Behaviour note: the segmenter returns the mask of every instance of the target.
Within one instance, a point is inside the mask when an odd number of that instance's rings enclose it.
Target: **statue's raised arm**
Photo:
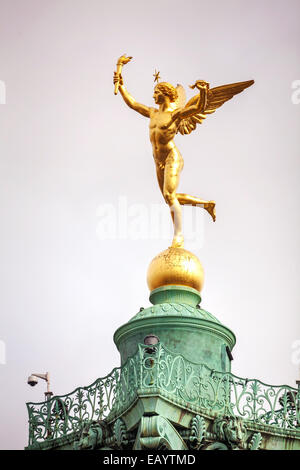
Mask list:
[[[247,81],[224,85],[210,89],[207,87],[206,101],[204,107],[199,111],[195,110],[199,101],[199,95],[196,95],[190,99],[182,110],[177,113],[180,120],[177,131],[184,135],[189,134],[196,129],[196,124],[202,124],[203,120],[206,119],[207,115],[214,113],[216,109],[223,105],[227,101],[237,94],[241,93],[245,89],[254,84],[254,80]],[[200,96],[203,88],[202,81],[198,81],[189,88],[196,88],[200,89]],[[190,110],[194,110],[194,112],[190,112]]]
[[[209,83],[205,81],[201,80],[197,80],[195,84],[190,88],[197,88],[199,91],[199,95],[196,95],[193,99],[189,101],[185,107],[175,110],[173,114],[173,121],[180,121],[184,119],[194,116],[199,116],[205,119],[205,115],[202,114],[205,110],[207,106],[207,100],[209,87]],[[178,84],[177,90],[179,86]]]
[[[114,74],[113,82],[115,87],[115,95],[119,90],[123,99],[128,106],[132,109],[138,112],[144,116],[150,118],[150,108],[142,104],[137,102],[130,94],[127,90],[124,85],[123,78],[121,73],[122,69],[122,66],[129,62],[132,57],[127,57],[124,55],[118,59],[117,66],[117,70]]]

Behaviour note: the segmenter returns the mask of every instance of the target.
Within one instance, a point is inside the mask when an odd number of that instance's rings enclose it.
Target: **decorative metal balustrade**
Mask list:
[[[79,387],[71,393],[66,395],[53,397],[47,401],[39,403],[27,403],[27,407],[29,415],[29,445],[49,439],[54,439],[81,430],[83,423],[92,420],[99,420],[104,419],[106,415],[110,410],[113,404],[115,397],[115,391],[120,379],[120,369],[114,369],[108,376],[98,379],[88,387]]]
[[[215,371],[202,364],[196,364],[170,351],[161,344],[153,346],[138,345],[138,352],[120,368],[116,368],[106,377],[98,379],[90,386],[78,388],[71,393],[63,396],[55,396],[46,402],[38,403],[27,403],[29,418],[29,447],[47,439],[55,439],[81,430],[86,422],[97,421],[117,416],[131,405],[138,395],[153,394],[160,394],[177,404],[198,412],[205,412],[208,416],[233,415],[259,424],[275,426],[284,430],[300,430],[300,391],[287,385],[272,386],[255,379],[244,379],[229,373]]]

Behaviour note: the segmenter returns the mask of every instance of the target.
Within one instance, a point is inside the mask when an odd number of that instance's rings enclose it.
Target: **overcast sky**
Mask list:
[[[300,92],[299,25],[300,1],[266,0],[154,1],[46,0],[0,0],[0,101],[0,105],[1,231],[0,426],[0,446],[4,449],[23,448],[27,443],[28,433],[26,401],[42,401],[46,384],[40,383],[33,389],[26,384],[31,372],[50,372],[54,394],[67,394],[80,385],[87,385],[119,365],[119,354],[112,340],[114,331],[150,303],[146,278],[147,267],[154,256],[169,246],[170,237],[154,217],[160,210],[169,224],[169,214],[158,188],[149,140],[147,119],[127,108],[120,97],[113,94],[112,76],[118,57],[124,53],[135,57],[123,70],[125,84],[138,101],[152,106],[154,68],[160,70],[162,80],[182,84],[190,98],[194,92],[187,87],[199,79],[207,80],[213,86],[253,79],[256,84],[226,104],[188,136],[177,136],[176,141],[185,161],[179,191],[217,201],[217,223],[213,223],[205,212],[184,207],[186,244],[201,260],[206,273],[201,305],[236,333],[237,338],[232,369],[237,376],[262,379],[265,383],[293,385],[299,377],[300,337],[299,304],[299,208]]]

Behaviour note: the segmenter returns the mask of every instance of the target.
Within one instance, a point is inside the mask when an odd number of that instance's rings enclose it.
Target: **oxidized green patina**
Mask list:
[[[175,286],[167,286],[151,293],[152,307],[142,310],[116,332],[115,341],[120,350],[123,361],[121,367],[116,368],[106,377],[98,379],[88,387],[81,387],[64,396],[55,396],[43,403],[27,403],[29,418],[29,440],[28,449],[166,449],[217,450],[300,449],[300,391],[287,385],[272,386],[255,379],[240,378],[230,372],[230,362],[225,346],[231,350],[235,343],[235,335],[212,315],[199,307],[200,295],[192,289]],[[157,334],[161,342],[153,346],[143,344],[144,337],[151,333]]]
[[[217,372],[202,364],[194,363],[170,351],[160,343],[149,354],[147,346],[139,344],[135,355],[120,368],[114,369],[110,375],[98,380],[88,387],[79,388],[69,395],[54,397],[45,403],[27,403],[29,415],[29,448],[39,447],[39,443],[56,440],[82,431],[90,423],[106,423],[107,427],[119,418],[127,414],[126,421],[130,429],[136,427],[141,417],[137,409],[139,401],[143,402],[143,411],[164,415],[161,407],[164,402],[172,403],[173,408],[181,408],[191,416],[196,414],[212,420],[217,417],[225,419],[242,419],[250,429],[273,433],[288,437],[295,436],[300,440],[300,392],[288,386],[270,386],[258,380],[243,379],[228,372]],[[168,412],[165,417],[176,423],[176,414]]]
[[[222,371],[230,371],[230,361],[226,351],[226,346],[231,351],[235,344],[235,336],[232,331],[223,325],[213,315],[199,307],[200,295],[195,289],[181,286],[166,286],[157,289],[151,293],[150,299],[154,306],[142,310],[127,323],[119,328],[114,335],[114,340],[120,352],[122,364],[135,353],[137,344],[142,343],[146,334],[156,334],[166,347],[190,360],[203,363],[214,369]]]

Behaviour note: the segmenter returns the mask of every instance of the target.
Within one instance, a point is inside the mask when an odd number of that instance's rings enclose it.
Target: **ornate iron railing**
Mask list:
[[[103,378],[99,378],[89,386],[76,388],[72,393],[61,396],[55,396],[47,401],[37,403],[27,402],[27,407],[29,418],[29,446],[47,439],[55,439],[82,430],[83,425],[87,422],[104,420],[113,410],[116,413],[120,410],[124,409],[134,398],[136,394],[138,385],[137,374],[139,371],[137,355],[129,359],[125,365],[121,368],[115,368],[110,374]]]
[[[161,345],[157,349],[156,355],[151,360],[144,351],[143,368],[143,384],[147,387],[156,387],[182,402],[219,415],[234,415],[250,421],[271,425],[286,429],[300,429],[300,391],[287,385],[275,386],[266,384],[256,379],[245,379],[228,372],[220,372],[213,370],[202,364],[196,364],[188,361],[180,355],[176,355]],[[140,355],[142,350],[140,345]]]
[[[161,344],[153,346],[138,345],[138,352],[120,368],[116,368],[106,377],[98,379],[90,386],[78,388],[71,393],[63,396],[55,396],[46,402],[36,403],[27,403],[29,418],[29,447],[48,439],[55,439],[81,430],[85,422],[102,420],[119,414],[132,404],[138,394],[152,394],[158,391],[174,402],[199,412],[204,411],[209,415],[234,415],[257,423],[266,424],[286,429],[300,429],[300,391],[286,385],[272,386],[255,379],[244,379],[229,373],[215,371],[202,364],[196,364],[170,351]]]
[[[111,409],[114,402],[115,394],[115,390],[120,378],[120,369],[117,368],[104,378],[97,379],[94,383],[87,387],[79,387],[69,394],[61,396],[54,396],[50,400],[39,403],[27,403],[27,407],[29,416],[29,445],[49,439],[54,439],[80,430],[84,422],[92,420],[102,420]]]

